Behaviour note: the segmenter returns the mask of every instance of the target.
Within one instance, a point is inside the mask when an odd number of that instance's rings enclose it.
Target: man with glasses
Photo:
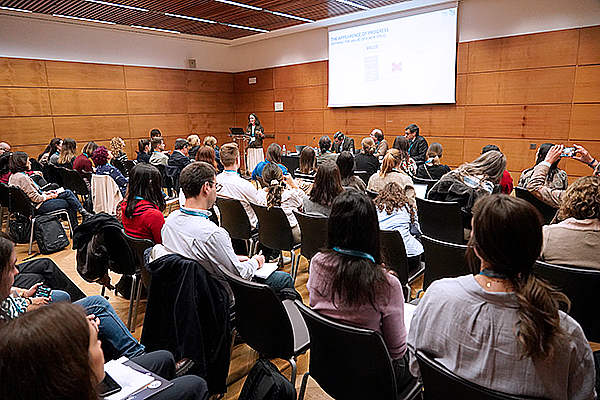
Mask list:
[[[211,213],[209,209],[214,205],[220,184],[216,182],[216,169],[206,162],[194,162],[183,169],[180,176],[180,186],[186,199],[185,205],[168,216],[162,229],[163,246],[169,253],[176,253],[198,261],[212,277],[220,281],[227,290],[233,304],[233,294],[231,290],[219,268],[224,268],[245,279],[268,284],[277,292],[285,288],[294,288],[291,276],[287,273],[280,271],[275,271],[265,280],[254,277],[255,272],[263,266],[265,260],[263,255],[259,254],[252,257],[238,256],[234,253],[230,237],[226,230],[218,226],[209,220]]]

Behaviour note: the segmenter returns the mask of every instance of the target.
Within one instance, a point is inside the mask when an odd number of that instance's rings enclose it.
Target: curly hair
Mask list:
[[[104,146],[100,146],[93,152],[92,156],[92,160],[96,166],[100,166],[108,163],[108,149]]]
[[[404,191],[396,182],[388,182],[385,186],[374,200],[376,208],[380,211],[384,211],[388,214],[392,214],[393,212],[402,208],[402,207],[406,207],[410,215],[411,224],[415,222],[415,210],[410,206],[409,200]]]
[[[571,217],[579,220],[588,219],[600,219],[600,177],[596,176],[586,176],[578,179],[567,188],[563,195],[557,218],[561,221]]]
[[[282,200],[282,194],[285,188],[285,183],[283,180],[283,175],[281,170],[279,166],[273,163],[269,163],[264,167],[263,172],[263,179],[267,185],[267,208],[277,207],[281,206]]]
[[[123,148],[125,143],[121,137],[113,137],[110,141],[110,150],[114,157],[116,157],[119,155]]]

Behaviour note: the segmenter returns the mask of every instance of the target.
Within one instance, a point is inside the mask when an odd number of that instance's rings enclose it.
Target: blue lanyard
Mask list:
[[[364,258],[370,260],[375,264],[375,260],[373,256],[367,253],[354,250],[340,248],[338,247],[334,247],[333,250],[341,254],[357,257]]]
[[[142,197],[138,196],[134,196],[134,200],[144,200]]]
[[[408,152],[410,155],[410,152],[416,140],[414,138],[413,140],[409,147]]]
[[[190,209],[182,207],[180,207],[180,211],[185,214],[195,216],[199,216],[208,219],[210,218],[210,215],[207,215],[206,212],[211,213],[208,211],[203,211]]]
[[[30,179],[30,180],[37,189],[38,193],[42,193],[41,187],[37,184],[37,182],[27,174],[24,172],[20,172],[24,175]]]

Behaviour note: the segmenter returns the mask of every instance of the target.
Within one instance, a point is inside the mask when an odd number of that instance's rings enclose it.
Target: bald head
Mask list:
[[[6,152],[10,152],[11,148],[9,144],[5,142],[0,142],[0,154],[2,154]]]

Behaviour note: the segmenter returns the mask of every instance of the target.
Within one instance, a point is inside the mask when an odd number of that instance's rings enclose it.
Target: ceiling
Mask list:
[[[232,1],[228,0],[0,0],[0,10],[28,11],[63,18],[71,17],[143,29],[148,28],[158,31],[170,31],[175,34],[179,33],[230,40],[309,23],[362,11],[406,2],[410,0],[246,0]]]

